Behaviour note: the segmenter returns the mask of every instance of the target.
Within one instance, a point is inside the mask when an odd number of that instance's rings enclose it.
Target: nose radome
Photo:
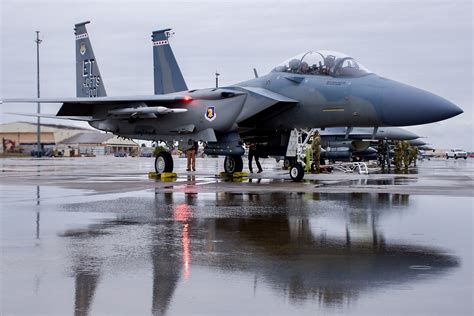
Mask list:
[[[424,124],[435,122],[447,119],[463,113],[463,110],[454,104],[443,98],[426,91],[414,87],[389,80],[384,87],[383,104],[381,111],[382,115],[382,120],[388,125],[400,126]]]

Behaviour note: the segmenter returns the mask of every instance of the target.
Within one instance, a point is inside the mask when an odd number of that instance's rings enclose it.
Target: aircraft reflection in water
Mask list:
[[[255,291],[262,281],[294,304],[305,300],[318,301],[322,307],[344,306],[355,301],[362,293],[386,286],[415,282],[432,278],[460,265],[457,258],[433,247],[394,243],[385,239],[383,232],[378,229],[378,218],[407,210],[410,202],[408,195],[382,193],[378,194],[345,193],[337,194],[270,193],[266,194],[203,193],[163,193],[156,193],[154,201],[131,201],[130,204],[145,205],[145,209],[132,216],[116,215],[123,218],[89,226],[84,232],[66,231],[63,236],[70,239],[74,260],[73,273],[75,277],[75,315],[86,315],[92,308],[92,301],[102,273],[108,270],[101,265],[106,255],[99,242],[93,243],[94,239],[107,234],[123,234],[130,240],[125,226],[134,224],[133,231],[141,231],[135,225],[142,225],[145,233],[151,233],[149,247],[145,247],[136,241],[129,245],[140,249],[129,249],[120,254],[114,261],[116,265],[139,258],[150,258],[146,255],[131,258],[127,254],[144,249],[150,249],[153,277],[151,309],[154,315],[165,314],[180,282],[192,282],[193,266],[205,267],[228,273],[236,272],[254,274],[256,282]],[[205,288],[213,284],[202,284]],[[113,232],[107,229],[113,227]]]

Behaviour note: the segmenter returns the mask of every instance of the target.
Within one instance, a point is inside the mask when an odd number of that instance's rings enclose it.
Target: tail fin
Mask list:
[[[155,94],[163,94],[188,90],[187,86],[168,41],[171,29],[165,29],[161,30],[155,31],[152,34],[153,48],[154,74],[154,90]]]
[[[77,97],[102,97],[106,96],[106,90],[100,74],[99,67],[94,55],[85,24],[91,23],[88,21],[81,23],[75,25],[76,45],[76,87]]]

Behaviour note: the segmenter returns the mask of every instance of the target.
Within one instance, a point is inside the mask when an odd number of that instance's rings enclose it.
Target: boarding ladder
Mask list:
[[[352,173],[356,171],[360,174],[369,174],[367,166],[365,162],[342,162],[344,163],[339,163],[331,165],[335,170],[337,170],[341,171],[345,173]]]

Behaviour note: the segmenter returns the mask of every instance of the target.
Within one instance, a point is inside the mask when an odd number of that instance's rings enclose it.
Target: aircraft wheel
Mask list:
[[[224,163],[224,168],[225,172],[231,174],[237,172],[242,172],[243,168],[243,161],[241,156],[233,155],[229,156],[226,156]]]
[[[157,156],[155,160],[155,170],[157,174],[159,174],[167,172],[172,172],[173,170],[173,160],[171,154],[168,152],[160,152]]]
[[[303,166],[299,163],[295,163],[290,169],[290,176],[293,181],[298,182],[302,180],[304,176],[304,170]]]
[[[468,157],[464,157],[464,160],[468,159],[466,158]]]
[[[284,168],[287,169],[291,167],[295,162],[293,157],[285,157],[283,165]]]

